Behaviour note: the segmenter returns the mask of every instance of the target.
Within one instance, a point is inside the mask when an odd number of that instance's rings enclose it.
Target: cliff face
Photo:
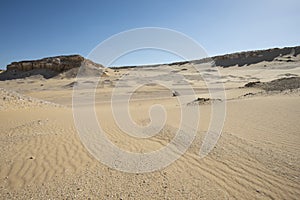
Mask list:
[[[56,76],[62,73],[66,73],[66,78],[75,77],[78,71],[79,67],[84,66],[88,70],[92,71],[91,73],[96,73],[104,69],[102,65],[95,63],[79,55],[71,55],[67,56],[62,56],[50,57],[37,60],[24,61],[18,62],[13,62],[7,66],[7,70],[0,74],[0,80],[5,80],[18,79],[27,77],[35,75],[40,75],[46,78],[51,78]]]
[[[228,67],[236,65],[240,66],[253,64],[258,63],[264,61],[271,61],[276,60],[277,57],[288,55],[291,57],[296,56],[300,53],[300,46],[295,46],[297,47],[276,48],[264,50],[252,51],[243,52],[230,54],[219,56],[212,57],[212,58],[215,62],[216,66]],[[282,61],[291,62],[294,60],[290,59],[286,59],[284,60],[279,60],[277,61]]]
[[[240,66],[255,64],[260,62],[267,61],[272,62],[270,61],[294,62],[293,57],[294,57],[300,54],[300,46],[296,46],[294,47],[276,48],[264,50],[248,51],[229,54],[205,58],[197,60],[178,62],[171,63],[168,65],[181,65],[189,63],[200,64],[209,62],[214,61],[215,65],[221,67],[228,67],[237,65]],[[152,65],[155,66],[160,66],[158,65]],[[136,66],[131,66],[134,67]],[[129,68],[131,67],[126,67]]]
[[[60,56],[45,58],[38,60],[16,62],[14,62],[8,65],[7,68],[8,71],[14,70],[23,71],[28,71],[36,69],[46,69],[51,70],[57,72],[61,72],[66,71],[73,68],[80,67],[82,62],[85,60],[82,56],[78,55],[71,55],[69,56]]]

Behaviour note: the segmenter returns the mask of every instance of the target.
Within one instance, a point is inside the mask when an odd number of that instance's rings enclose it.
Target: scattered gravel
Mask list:
[[[64,107],[64,106],[51,102],[46,101],[38,99],[23,95],[14,91],[3,89],[5,88],[0,88],[0,110],[13,109],[27,108],[38,107]]]

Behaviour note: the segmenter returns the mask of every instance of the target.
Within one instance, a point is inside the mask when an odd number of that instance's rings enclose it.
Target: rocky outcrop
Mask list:
[[[7,70],[11,70],[28,71],[36,69],[47,69],[58,72],[62,72],[73,68],[80,67],[82,63],[85,59],[82,56],[78,55],[72,55],[68,56],[60,56],[44,58],[39,60],[24,61],[18,62],[14,62],[10,64],[7,66]]]
[[[37,60],[33,60],[17,62],[13,62],[7,66],[7,70],[0,74],[0,80],[6,80],[23,78],[35,75],[41,75],[45,78],[51,78],[58,75],[62,73],[66,73],[67,75],[72,74],[76,76],[79,67],[84,66],[91,69],[101,69],[104,67],[101,65],[93,62],[79,55],[69,55],[67,56],[62,56],[50,57]]]
[[[254,82],[250,82],[246,84],[245,83],[245,87],[252,87],[259,88],[263,89],[267,91],[278,91],[291,90],[300,88],[300,77],[289,77],[287,78],[282,78],[278,79],[268,82],[259,82],[261,81]]]
[[[230,54],[219,56],[212,57],[212,59],[215,62],[216,66],[227,67],[233,66],[235,65],[242,66],[246,65],[255,64],[264,61],[276,61],[293,62],[293,61],[292,57],[297,56],[300,52],[300,46],[295,46],[297,47],[276,48],[264,50],[252,51],[243,52]],[[290,55],[284,59],[278,59],[276,58],[284,56],[286,55]]]
[[[167,65],[173,66],[171,65],[182,65],[190,63],[197,64],[207,63],[212,61],[214,62],[216,66],[225,67],[236,66],[241,66],[255,64],[263,61],[267,61],[290,62],[294,62],[293,58],[298,55],[300,54],[300,46],[294,46],[296,47],[275,48],[271,49],[251,51],[241,52],[223,55],[205,58],[197,60],[177,62],[171,63]],[[137,66],[128,66],[124,67],[120,67],[123,68],[130,68],[139,67]],[[159,65],[150,65],[146,66],[143,67],[152,67],[161,66]],[[116,70],[119,67],[115,67]]]

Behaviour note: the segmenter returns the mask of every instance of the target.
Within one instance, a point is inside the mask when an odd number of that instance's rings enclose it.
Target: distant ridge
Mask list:
[[[197,60],[175,62],[167,64],[144,65],[138,66],[130,66],[114,67],[110,67],[114,69],[120,68],[124,68],[145,67],[153,67],[163,65],[181,65],[189,63],[200,64],[214,61],[214,62],[216,66],[225,67],[229,67],[237,65],[240,66],[255,64],[264,61],[272,61],[278,57],[288,55],[292,56],[296,56],[300,54],[300,46],[294,46],[296,47],[275,48],[260,50],[247,51],[234,53],[222,55],[210,57]],[[288,59],[284,61],[291,62],[293,61]]]
[[[233,66],[235,65],[242,66],[246,65],[255,64],[264,61],[272,61],[276,58],[280,56],[288,55],[293,56],[297,56],[300,52],[300,46],[294,46],[296,47],[275,48],[264,50],[260,50],[250,51],[235,53],[212,57],[212,59],[215,62],[216,66],[227,67]]]

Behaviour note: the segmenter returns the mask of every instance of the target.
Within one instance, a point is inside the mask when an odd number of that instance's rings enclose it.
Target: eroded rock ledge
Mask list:
[[[85,60],[83,56],[77,55],[70,55],[68,56],[62,56],[50,57],[37,60],[24,61],[18,62],[13,62],[7,66],[7,70],[11,70],[28,71],[35,69],[47,69],[59,72],[62,72],[73,68],[80,67],[82,62]]]
[[[69,55],[65,56],[61,56],[49,57],[37,60],[32,60],[16,62],[12,62],[11,64],[7,65],[7,70],[0,74],[0,80],[7,80],[23,78],[31,76],[38,75],[42,76],[45,78],[51,78],[56,76],[62,73],[67,73],[66,77],[68,78],[76,76],[79,67],[84,66],[90,69],[100,69],[98,70],[104,69],[102,65],[95,63],[79,55]]]

